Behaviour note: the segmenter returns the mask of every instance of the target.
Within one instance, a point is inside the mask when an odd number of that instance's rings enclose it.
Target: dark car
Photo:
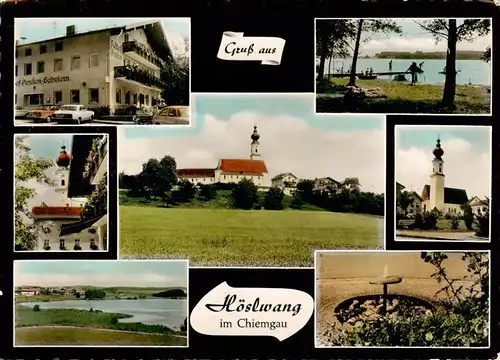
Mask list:
[[[152,124],[153,113],[144,109],[137,109],[135,115],[133,115],[133,122],[136,124]]]

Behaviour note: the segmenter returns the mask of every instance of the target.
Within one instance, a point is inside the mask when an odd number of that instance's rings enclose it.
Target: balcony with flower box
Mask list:
[[[123,42],[122,49],[123,53],[130,57],[132,59],[140,64],[143,64],[155,70],[160,70],[164,65],[164,61],[159,57],[140,43],[135,40]]]
[[[146,71],[134,66],[119,66],[114,68],[114,77],[117,79],[123,79],[136,83],[142,84],[143,86],[150,87],[157,89],[162,89],[166,86],[159,78],[151,74]]]

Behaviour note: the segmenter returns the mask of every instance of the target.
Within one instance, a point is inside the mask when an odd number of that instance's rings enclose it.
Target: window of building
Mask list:
[[[63,179],[61,179],[61,186],[65,186],[65,180]]]
[[[55,51],[62,51],[63,49],[63,42],[61,41],[57,42],[55,44]]]
[[[90,54],[89,59],[89,67],[98,67],[99,65],[99,54],[95,53],[94,54]]]
[[[41,46],[40,44],[39,50],[40,54],[43,54],[47,52],[47,45],[43,44]]]
[[[79,104],[80,102],[80,90],[78,89],[72,89],[74,90],[70,90],[71,105],[72,104]]]
[[[89,103],[98,103],[99,101],[99,89],[97,88],[92,88],[90,89],[89,90]]]
[[[121,104],[121,89],[116,89],[116,102],[117,104]]]
[[[145,95],[145,105],[148,106],[149,106],[149,95]]]
[[[93,238],[91,239],[90,240],[90,246],[92,247],[96,245],[96,242],[94,238]]]
[[[27,75],[31,75],[32,73],[32,65],[30,62],[29,64],[25,64],[24,70],[24,74]]]
[[[44,247],[49,247],[50,245],[50,240],[48,239],[44,239]]]
[[[60,248],[61,250],[65,249],[65,240],[66,239],[62,238],[60,240]]]
[[[44,61],[41,61],[37,62],[37,74],[45,73],[44,72]]]
[[[55,73],[57,71],[62,71],[63,69],[63,59],[54,59],[54,69]]]
[[[26,48],[25,51],[25,56],[27,57],[32,55],[32,49],[30,48]]]
[[[129,39],[129,35],[130,34],[126,33],[124,35],[124,42],[129,42],[130,40]]]
[[[130,99],[131,101],[130,95],[130,91],[125,91],[125,102],[126,104],[130,104]]]
[[[136,105],[137,103],[137,95],[135,92],[133,95],[133,104]]]
[[[25,106],[40,105],[43,103],[43,94],[30,94],[28,95],[24,95],[24,104]]]
[[[15,65],[15,76],[18,76],[18,65]]]
[[[63,99],[62,98],[62,91],[55,91],[54,94],[54,102],[55,104],[59,104],[62,103]]]
[[[442,167],[440,164],[439,169],[440,174],[442,171]]]
[[[80,239],[75,239],[75,246],[80,247]]]
[[[80,69],[80,60],[81,60],[80,56],[73,56],[71,60],[71,70],[75,70]]]

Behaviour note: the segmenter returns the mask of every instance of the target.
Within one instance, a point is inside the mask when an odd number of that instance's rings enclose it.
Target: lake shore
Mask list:
[[[490,114],[491,85],[456,85],[455,107],[451,108],[442,106],[441,102],[444,85],[424,84],[418,83],[412,87],[408,82],[398,82],[390,80],[356,80],[356,85],[363,89],[371,89],[380,95],[350,102],[344,101],[344,94],[348,90],[346,86],[348,82],[348,78],[332,78],[317,82],[316,93],[316,113],[338,113],[347,112],[370,113],[417,113],[440,114]]]
[[[38,339],[38,345],[52,345],[50,334],[59,332],[63,327],[65,332],[71,329],[91,330],[92,335],[91,339],[95,338],[96,332],[113,332],[128,333],[143,338],[146,336],[155,336],[154,343],[157,344],[160,338],[163,346],[186,346],[187,343],[186,332],[179,332],[162,325],[150,325],[134,322],[120,322],[121,319],[133,318],[131,315],[116,313],[109,313],[98,310],[54,309],[41,309],[37,310],[26,306],[16,305],[16,345],[18,329],[22,331],[22,343],[32,343],[32,339]],[[73,337],[69,336],[67,338],[68,344],[72,344]],[[90,339],[88,345],[94,344]],[[138,343],[135,341],[131,340],[134,345]],[[80,338],[78,344],[83,344]],[[150,344],[146,338],[145,344]],[[29,332],[25,329],[31,329]]]

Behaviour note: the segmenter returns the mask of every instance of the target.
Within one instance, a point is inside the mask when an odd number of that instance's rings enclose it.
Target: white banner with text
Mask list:
[[[243,32],[232,32],[228,31],[223,33],[217,57],[222,60],[239,61],[261,61],[261,65],[280,65],[286,40],[276,37],[245,37]]]

